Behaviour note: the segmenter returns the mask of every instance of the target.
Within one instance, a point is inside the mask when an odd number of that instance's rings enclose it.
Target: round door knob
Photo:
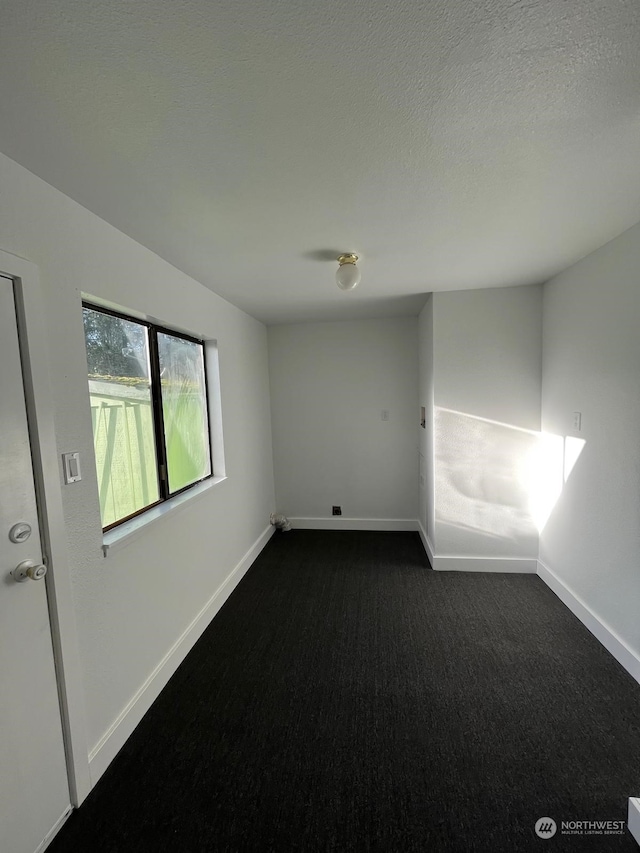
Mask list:
[[[40,580],[46,575],[47,571],[46,565],[38,564],[31,560],[27,560],[20,563],[11,573],[12,576],[16,582],[23,582],[29,579],[34,580]]]

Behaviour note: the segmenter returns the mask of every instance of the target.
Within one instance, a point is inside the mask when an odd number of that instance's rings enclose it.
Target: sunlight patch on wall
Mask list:
[[[542,531],[562,491],[563,485],[563,467],[564,445],[562,436],[546,433],[539,433],[536,445],[524,464],[526,486],[529,496],[529,508],[538,532]]]
[[[536,550],[538,532],[529,508],[528,471],[525,463],[536,451],[539,437],[537,433],[475,416],[438,407],[435,412],[435,472],[437,547],[443,553],[475,553],[482,540],[493,538],[492,550],[510,556],[523,553],[532,553]]]
[[[566,436],[564,442],[564,482],[566,483],[585,445],[585,440],[570,436]]]
[[[468,414],[438,407],[435,411],[435,474],[437,545],[440,552],[471,552],[484,541],[491,539],[496,553],[517,555],[537,553],[538,535],[547,522],[578,459],[585,443],[582,439],[532,431]]]
[[[530,509],[538,531],[542,532],[554,509],[586,443],[583,439],[546,433],[540,433],[538,447],[527,462],[528,474],[528,489],[530,496]]]

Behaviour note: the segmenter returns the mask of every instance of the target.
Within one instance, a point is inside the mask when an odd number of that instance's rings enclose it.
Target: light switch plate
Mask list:
[[[62,454],[65,485],[66,484],[70,484],[82,480],[80,465],[79,454],[80,453],[76,452]]]

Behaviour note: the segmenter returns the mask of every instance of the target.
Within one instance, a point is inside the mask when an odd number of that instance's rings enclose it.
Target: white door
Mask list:
[[[61,722],[46,593],[46,578],[37,579],[43,559],[35,493],[12,281],[0,275],[0,777],[0,850],[4,853],[34,853],[70,807]],[[30,576],[19,583],[12,574],[18,565],[28,561],[33,563]]]

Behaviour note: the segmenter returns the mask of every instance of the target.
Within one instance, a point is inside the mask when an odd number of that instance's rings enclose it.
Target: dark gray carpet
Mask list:
[[[417,534],[296,531],[276,535],[249,571],[89,797],[52,844],[49,853],[164,853],[377,851],[392,853],[436,851],[638,851],[630,835],[536,837],[533,824],[543,815],[562,820],[626,820],[627,796],[640,794],[640,688],[536,576],[431,572]]]

